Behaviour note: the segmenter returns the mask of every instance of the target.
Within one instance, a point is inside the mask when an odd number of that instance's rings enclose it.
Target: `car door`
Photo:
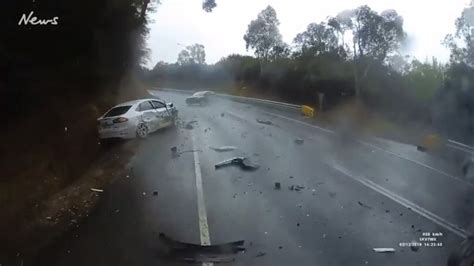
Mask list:
[[[168,126],[172,123],[172,117],[170,112],[167,108],[165,102],[160,101],[156,100],[152,100],[152,104],[154,105],[157,115],[158,119],[159,119],[158,124],[158,128],[162,128]]]
[[[154,107],[151,103],[150,101],[145,101],[141,103],[140,103],[137,109],[141,114],[142,121],[146,124],[150,132],[152,132],[158,129],[159,125],[159,120],[160,120]]]

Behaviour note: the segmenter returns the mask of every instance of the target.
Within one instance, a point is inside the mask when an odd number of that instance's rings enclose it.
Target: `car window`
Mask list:
[[[111,109],[111,110],[106,113],[104,117],[110,117],[122,115],[126,113],[131,107],[132,106],[118,106],[120,107],[115,107]]]
[[[145,101],[145,102],[140,103],[137,109],[137,111],[142,111],[153,110],[154,108],[150,102],[149,101]]]
[[[155,108],[159,109],[160,108],[166,108],[166,106],[163,102],[157,101],[152,101],[153,104]]]

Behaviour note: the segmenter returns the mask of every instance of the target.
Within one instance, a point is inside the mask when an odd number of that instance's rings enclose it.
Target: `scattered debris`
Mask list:
[[[299,145],[302,145],[304,142],[304,140],[299,138],[297,139],[295,139],[294,142],[295,143]]]
[[[297,223],[296,226],[299,227],[300,225],[300,223]]]
[[[91,191],[101,193],[103,192],[103,189],[91,188],[90,189]]]
[[[290,191],[300,191],[306,187],[299,185],[291,185],[289,188]]]
[[[258,257],[262,257],[266,255],[266,253],[264,252],[260,252],[255,256]]]
[[[283,247],[281,246],[279,246],[278,249],[283,249]]]
[[[390,213],[390,210],[387,209],[386,211],[385,209],[385,213]]]
[[[154,191],[153,194],[155,196],[159,195],[158,194],[158,191]]]
[[[370,209],[372,209],[372,207],[365,204],[359,201],[358,200],[358,204],[363,207]]]
[[[233,165],[239,166],[242,170],[249,170],[247,171],[257,170],[259,167],[259,165],[252,163],[248,158],[244,157],[236,157],[229,159],[219,163],[215,165],[215,169],[218,169],[226,166]]]
[[[281,189],[281,184],[279,182],[275,182],[274,185],[274,189],[279,190]]]
[[[259,153],[253,153],[253,156],[258,157],[259,155]]]
[[[289,176],[289,179],[293,179],[294,177],[293,176]]]
[[[177,147],[175,146],[174,145],[171,149],[172,157],[174,158],[179,157],[178,150],[177,152]]]
[[[159,234],[160,242],[167,247],[168,255],[172,258],[189,262],[212,262],[216,263],[231,262],[235,260],[233,254],[245,251],[243,240],[215,245],[202,245],[182,242],[174,240],[162,233]]]
[[[417,243],[416,241],[412,241],[412,245],[410,247],[411,251],[416,252],[418,251],[420,247]]]
[[[237,149],[237,147],[233,146],[222,146],[220,147],[208,147],[211,149],[218,152],[223,152],[232,151]]]
[[[178,151],[177,147],[175,146],[174,145],[171,149],[172,157],[175,158],[179,157],[181,154],[194,152],[201,152],[203,151],[198,149],[194,150],[187,150],[179,152]]]
[[[223,112],[219,115],[222,117],[226,116],[225,115]]]
[[[194,128],[193,124],[198,122],[197,120],[193,120],[188,122],[187,122],[185,126],[186,129],[190,130]]]
[[[377,253],[394,253],[395,251],[395,249],[393,248],[373,248],[373,251]]]
[[[257,122],[261,124],[269,125],[273,125],[274,124],[270,121],[266,120],[256,119]]]

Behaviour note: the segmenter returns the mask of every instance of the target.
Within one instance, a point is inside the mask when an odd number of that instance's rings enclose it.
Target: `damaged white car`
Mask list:
[[[165,127],[174,126],[178,112],[173,103],[168,103],[160,99],[141,99],[123,103],[115,106],[109,110],[103,115],[97,119],[98,123],[98,131],[100,139],[106,139],[115,138],[128,139],[137,137],[142,138],[146,138],[148,134]]]

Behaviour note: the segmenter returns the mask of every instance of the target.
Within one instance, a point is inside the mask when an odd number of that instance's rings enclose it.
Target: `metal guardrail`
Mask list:
[[[216,97],[217,96],[224,99],[232,100],[233,101],[246,103],[255,104],[267,107],[285,110],[289,111],[293,111],[300,112],[302,106],[298,105],[281,102],[266,100],[257,98],[237,96],[219,93],[216,93]],[[156,90],[158,90],[174,92],[178,93],[191,94],[197,91],[189,90],[184,90],[164,88],[161,88]]]

